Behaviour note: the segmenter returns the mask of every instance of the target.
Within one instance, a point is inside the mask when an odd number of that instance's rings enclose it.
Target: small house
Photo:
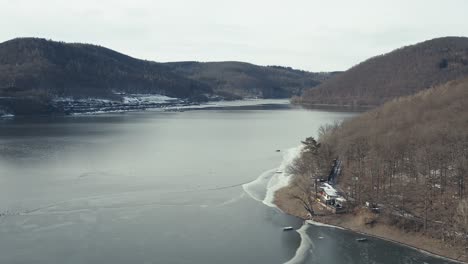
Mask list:
[[[325,183],[319,188],[321,189],[320,194],[320,198],[323,203],[327,205],[330,205],[335,207],[342,208],[345,206],[346,199],[342,197],[339,193],[334,187],[327,183]]]
[[[337,191],[329,184],[328,183],[324,183],[320,188],[321,189],[320,193],[320,197],[322,201],[326,204],[333,205],[335,204],[335,199],[339,197],[339,195]]]

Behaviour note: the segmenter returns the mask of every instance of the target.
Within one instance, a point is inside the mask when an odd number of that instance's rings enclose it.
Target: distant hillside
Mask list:
[[[196,62],[176,62],[165,64],[171,68],[174,72],[207,85],[211,88],[218,94],[237,97],[281,98],[286,98],[295,95],[300,95],[306,89],[316,86],[331,76],[331,73],[314,73],[293,69],[288,67],[272,66],[264,67],[242,62],[208,62],[204,63]]]
[[[116,92],[161,94],[176,97],[195,97],[202,94],[212,92],[210,88],[200,83],[173,73],[164,66],[154,62],[139,60],[103,47],[85,44],[70,44],[34,38],[20,38],[0,43],[0,96],[23,96],[40,94],[46,96],[105,97],[114,97]]]
[[[81,111],[86,111],[84,99],[110,99],[113,111],[119,108],[119,102],[125,102],[123,95],[162,95],[184,99],[188,102],[197,102],[209,100],[232,99],[239,99],[247,97],[270,98],[287,98],[301,93],[303,89],[312,87],[328,77],[326,73],[316,74],[283,67],[265,67],[239,62],[205,63],[190,62],[170,63],[160,63],[136,59],[109,49],[94,45],[58,42],[36,38],[20,38],[0,43],[0,107],[2,111],[22,114],[47,113],[61,111],[50,102],[59,98],[72,98],[79,101]],[[103,109],[101,101],[93,101],[93,110]],[[67,109],[77,109],[73,102],[67,101]],[[150,107],[153,103],[148,101],[144,107]]]
[[[468,75],[468,38],[462,37],[446,37],[427,41],[414,45],[401,48],[384,55],[374,57],[359,64],[329,80],[314,89],[306,91],[302,97],[294,99],[299,103],[311,105],[316,104],[326,104],[360,106],[370,105],[375,106],[396,97],[409,95],[436,85]]]

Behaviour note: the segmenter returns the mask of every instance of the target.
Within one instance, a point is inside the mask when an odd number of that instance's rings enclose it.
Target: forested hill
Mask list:
[[[218,94],[223,94],[244,97],[277,98],[285,98],[294,95],[300,95],[308,88],[316,86],[334,74],[335,73],[315,73],[293,69],[289,67],[273,66],[264,67],[242,62],[227,61],[225,62],[207,62],[203,63],[197,62],[178,62],[165,64],[175,72],[189,78],[203,83],[209,86]]]
[[[352,203],[358,207],[369,201],[379,205],[382,209],[379,221],[402,227],[407,231],[421,231],[433,237],[442,239],[447,243],[468,245],[466,238],[468,234],[468,116],[467,112],[468,92],[468,78],[431,88],[414,95],[393,100],[380,107],[345,122],[339,126],[321,130],[320,143],[321,154],[325,157],[339,157],[343,162],[342,174],[339,180],[339,185]]]
[[[305,105],[323,104],[356,106],[374,106],[379,105],[393,98],[413,94],[417,92],[448,81],[457,79],[468,75],[468,37],[445,37],[427,41],[414,45],[401,48],[384,55],[374,57],[365,61],[312,89],[305,92],[303,96],[294,100]]]
[[[162,94],[175,97],[195,97],[205,93],[209,94],[213,91],[207,86],[174,73],[162,65],[158,63],[136,59],[103,47],[85,44],[70,44],[34,38],[21,38],[0,43],[0,96],[23,96],[38,95],[54,97],[54,96],[99,97],[113,97],[116,92],[135,93],[145,93]]]
[[[330,74],[316,74],[283,67],[266,67],[236,62],[214,63],[183,62],[179,63],[161,63],[137,59],[100,46],[83,44],[58,42],[36,38],[19,38],[0,43],[0,104],[0,109],[3,103],[8,102],[10,108],[16,108],[16,99],[29,101],[23,105],[34,105],[39,102],[40,107],[35,109],[30,109],[30,113],[40,109],[46,112],[50,110],[47,105],[49,101],[58,98],[95,98],[117,100],[122,100],[122,94],[156,94],[196,101],[224,99],[238,99],[246,97],[271,98],[285,98],[300,94],[304,89],[316,86]],[[22,109],[21,113],[28,113],[28,109]]]

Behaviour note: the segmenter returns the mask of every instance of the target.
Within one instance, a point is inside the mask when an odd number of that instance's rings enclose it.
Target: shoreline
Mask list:
[[[282,211],[287,214],[303,219],[307,224],[316,225],[325,225],[332,228],[337,228],[349,231],[358,234],[380,239],[416,250],[430,256],[457,263],[468,263],[468,257],[462,248],[454,246],[446,245],[443,241],[425,236],[424,234],[412,232],[408,233],[394,226],[379,222],[371,227],[367,226],[361,222],[363,216],[356,212],[336,215],[337,214],[331,214],[316,216],[311,221],[307,217],[307,213],[301,204],[296,200],[290,197],[290,193],[295,191],[293,185],[289,185],[275,192],[274,204]]]
[[[374,108],[378,107],[378,105],[353,105],[331,104],[327,104],[311,103],[299,102],[292,100],[291,103],[293,105],[303,107],[303,108],[312,110],[316,109],[323,110],[340,111],[344,110],[352,112],[365,112]]]
[[[341,226],[329,224],[324,223],[313,220],[305,220],[305,222],[311,225],[321,226],[333,228],[336,228],[347,231],[377,239],[383,240],[389,242],[407,247],[421,252],[427,255],[449,261],[459,263],[467,263],[467,262],[442,255],[427,250],[404,242],[381,236],[369,233],[364,232],[357,230]]]
[[[18,117],[39,116],[82,116],[108,114],[121,113],[151,111],[176,112],[180,112],[198,110],[207,110],[227,108],[247,107],[278,106],[291,106],[287,98],[274,98],[270,99],[260,98],[247,98],[236,100],[211,100],[203,102],[191,101],[178,98],[172,98],[161,100],[145,100],[135,97],[124,102],[93,98],[72,100],[67,98],[55,101],[51,105],[52,108],[46,112],[28,113],[17,113],[10,111],[8,112],[2,111],[2,106],[0,101],[0,119],[5,119]]]

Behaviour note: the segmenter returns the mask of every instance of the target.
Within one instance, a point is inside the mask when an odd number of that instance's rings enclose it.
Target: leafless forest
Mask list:
[[[449,82],[449,83],[420,92],[414,95],[393,100],[380,107],[340,124],[320,128],[317,152],[305,151],[301,158],[295,161],[295,172],[314,178],[325,176],[332,160],[337,157],[344,163],[338,183],[340,188],[346,196],[352,208],[362,207],[367,201],[379,207],[381,218],[389,224],[413,231],[423,232],[429,236],[455,243],[468,243],[468,193],[466,189],[468,178],[468,79]]]
[[[305,105],[315,105],[320,104],[346,106],[376,106],[397,97],[411,95],[434,86],[443,84],[449,81],[468,76],[468,38],[462,37],[446,37],[431,40],[398,49],[386,54],[371,58],[359,64],[314,88],[306,91],[302,97],[297,97],[292,101]]]

